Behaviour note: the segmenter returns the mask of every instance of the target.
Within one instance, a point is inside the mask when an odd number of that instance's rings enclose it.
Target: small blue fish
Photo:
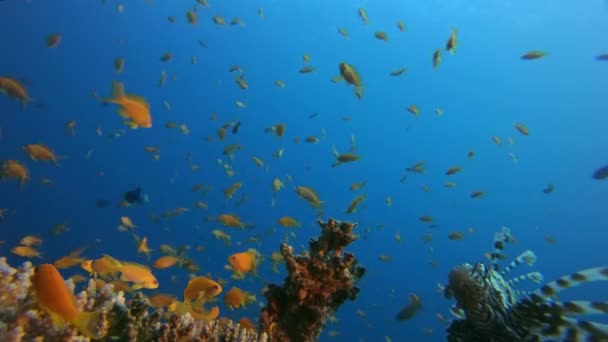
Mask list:
[[[606,54],[601,54],[597,56],[596,57],[595,59],[599,61],[608,61],[608,53],[604,53]]]
[[[598,169],[593,173],[592,178],[598,180],[602,180],[608,178],[608,165]]]

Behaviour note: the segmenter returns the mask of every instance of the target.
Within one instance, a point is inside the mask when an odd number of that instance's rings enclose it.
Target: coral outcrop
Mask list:
[[[282,244],[280,250],[284,258],[288,274],[284,281],[283,285],[270,285],[265,295],[268,303],[261,313],[260,320],[261,330],[268,335],[269,340],[280,342],[286,341],[297,342],[316,341],[328,319],[346,300],[354,300],[360,290],[356,285],[358,281],[365,273],[365,268],[357,264],[357,259],[350,253],[342,253],[344,248],[357,239],[353,231],[357,224],[330,219],[326,222],[318,221],[322,231],[321,236],[309,242],[309,252],[304,255],[294,255],[293,248],[286,244]]]
[[[97,328],[103,337],[97,341],[198,341],[237,342],[262,342],[268,340],[264,334],[260,335],[249,329],[242,328],[234,322],[206,321],[194,320],[189,314],[179,315],[174,314],[170,315],[150,308],[147,298],[141,293],[137,293],[130,299],[125,298],[122,292],[114,292],[112,285],[108,284],[97,290],[94,281],[90,280],[87,288],[76,294],[76,304],[79,310],[88,311],[101,311],[101,316]],[[70,324],[56,325],[46,311],[38,306],[31,282],[35,269],[28,261],[16,269],[8,265],[5,258],[0,258],[0,341],[14,342],[23,341],[91,341]],[[67,284],[73,290],[74,286],[68,279]]]

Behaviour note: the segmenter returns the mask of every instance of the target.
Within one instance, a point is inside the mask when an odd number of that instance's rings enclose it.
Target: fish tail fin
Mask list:
[[[104,103],[106,102],[106,99],[103,98],[97,94],[96,90],[92,90],[91,92],[91,96],[92,96],[98,101]]]
[[[72,323],[77,329],[85,335],[92,339],[98,339],[103,337],[103,333],[97,328],[101,321],[101,311],[97,312],[82,312],[78,314]]]
[[[113,82],[112,87],[111,94],[111,98],[110,100],[118,101],[122,101],[126,99],[126,97],[124,89],[124,85],[120,82],[115,81],[117,82]]]
[[[69,157],[64,155],[58,155],[52,162],[55,166],[60,167],[59,161],[62,160],[69,159]]]
[[[29,180],[29,177],[24,177],[19,180],[19,187],[20,191],[22,191],[25,185]]]
[[[128,127],[133,130],[138,128],[138,126],[135,122],[131,121],[125,121],[122,123]]]
[[[338,158],[339,156],[340,155],[335,146],[332,146],[332,152],[335,157]]]

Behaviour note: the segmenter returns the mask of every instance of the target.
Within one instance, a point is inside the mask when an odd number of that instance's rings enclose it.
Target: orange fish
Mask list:
[[[300,227],[302,226],[300,222],[293,218],[288,216],[284,216],[279,219],[278,222],[281,226],[290,228],[295,227]]]
[[[245,228],[247,225],[240,220],[237,216],[230,214],[222,214],[218,216],[217,220],[226,226],[236,228]]]
[[[204,304],[210,299],[220,294],[222,290],[221,285],[207,277],[202,276],[191,279],[184,290],[184,302],[176,301],[169,305],[168,310],[180,314],[189,313],[194,319],[208,321],[216,319],[219,315],[219,308],[215,306],[208,310],[202,306]],[[194,300],[193,304],[190,302]]]
[[[110,98],[103,99],[94,94],[97,99],[103,102],[116,104],[120,106],[118,110],[119,115],[125,119],[125,124],[132,129],[135,129],[139,127],[146,128],[152,128],[152,120],[150,112],[150,106],[145,99],[139,96],[131,94],[125,94],[124,85],[120,82],[114,82],[112,86],[112,94]]]
[[[232,278],[235,279],[244,279],[245,273],[256,272],[257,267],[261,261],[261,254],[257,250],[253,249],[249,249],[248,251],[234,254],[228,257],[229,266],[228,267],[234,271]]]
[[[103,257],[93,260],[87,260],[80,266],[88,272],[101,276],[113,275],[121,271],[123,267],[123,263],[108,255],[103,255]]]
[[[33,235],[29,235],[24,237],[20,240],[20,244],[26,246],[38,246],[42,244],[43,240],[38,236]]]
[[[58,165],[58,158],[50,148],[42,144],[25,144],[22,148],[27,155],[28,155],[31,160],[38,161],[51,161],[54,165]]]
[[[32,281],[38,303],[43,309],[49,313],[56,324],[61,324],[65,322],[71,323],[81,332],[90,338],[94,339],[98,339],[102,337],[100,330],[96,328],[100,321],[100,312],[86,312],[82,311],[77,308],[74,294],[67,287],[64,280],[61,275],[53,265],[49,264],[42,264],[36,268]]]
[[[242,317],[238,322],[241,328],[257,331],[256,325],[252,322],[246,317]]]
[[[162,269],[171,267],[177,264],[179,260],[177,257],[168,255],[170,256],[165,256],[161,257],[154,261],[152,267]]]
[[[7,160],[2,163],[0,170],[0,179],[10,178],[14,178],[19,180],[20,185],[24,185],[30,178],[28,169],[24,165],[17,161],[13,160]]]
[[[69,256],[66,256],[62,257],[54,262],[55,267],[60,269],[73,267],[77,265],[81,265],[85,260],[84,259],[77,256],[67,255]]]
[[[29,258],[36,257],[40,258],[42,254],[32,247],[28,246],[17,246],[12,249],[11,250],[12,253],[19,256]]]
[[[176,298],[171,295],[167,294],[156,294],[149,298],[150,303],[153,307],[158,308],[168,307],[177,300],[176,299]]]
[[[21,103],[24,108],[28,103],[32,101],[31,97],[29,96],[27,91],[25,87],[19,82],[15,79],[8,77],[0,77],[0,93],[4,93],[9,96],[17,100]]]
[[[121,275],[120,280],[135,283],[132,287],[133,290],[137,290],[142,288],[149,289],[154,289],[158,288],[159,284],[157,280],[148,267],[139,264],[127,262],[122,265],[124,266],[120,269]]]
[[[236,287],[232,287],[224,296],[224,303],[231,309],[242,307],[245,308],[249,303],[255,302],[256,296],[252,294],[242,290]]]
[[[184,302],[188,303],[194,301],[197,305],[204,304],[208,300],[217,296],[222,292],[222,288],[220,284],[207,277],[202,276],[191,279],[188,284],[184,290]]]

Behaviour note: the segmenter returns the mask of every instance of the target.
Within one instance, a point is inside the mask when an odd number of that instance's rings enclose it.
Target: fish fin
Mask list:
[[[117,112],[121,117],[125,118],[129,118],[128,112],[123,108],[121,107],[119,107],[117,111]]]
[[[73,325],[77,327],[80,332],[92,339],[98,339],[103,337],[102,331],[98,329],[101,319],[101,312],[80,312],[76,317],[72,323]]]
[[[135,122],[131,121],[124,121],[124,124],[130,128],[131,129],[137,129],[138,127],[138,126]]]
[[[112,87],[111,96],[110,101],[122,101],[126,100],[126,98],[124,90],[124,85],[120,82],[113,82]]]
[[[64,155],[58,155],[60,156],[56,156],[55,160],[52,161],[52,162],[55,166],[60,167],[61,165],[59,163],[60,160],[69,159],[69,157]]]
[[[135,284],[129,288],[133,291],[136,291],[142,289],[143,287],[142,285],[138,284]]]
[[[148,102],[142,97],[137,95],[132,94],[128,94],[124,97],[126,97],[126,99],[136,102],[144,106],[148,109],[150,109],[150,106]]]

